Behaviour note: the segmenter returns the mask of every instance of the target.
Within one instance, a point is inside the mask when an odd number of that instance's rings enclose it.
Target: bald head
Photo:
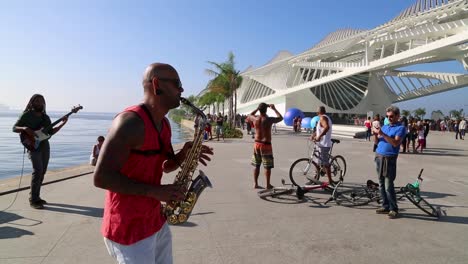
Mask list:
[[[145,71],[143,77],[142,84],[145,89],[151,86],[153,78],[157,77],[161,77],[168,72],[174,72],[176,71],[171,65],[162,63],[153,63],[148,66]]]

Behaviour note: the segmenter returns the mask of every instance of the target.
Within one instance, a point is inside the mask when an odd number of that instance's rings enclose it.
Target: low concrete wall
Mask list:
[[[194,130],[194,121],[188,120],[186,119],[182,119],[181,122],[181,126],[188,128],[192,130]]]

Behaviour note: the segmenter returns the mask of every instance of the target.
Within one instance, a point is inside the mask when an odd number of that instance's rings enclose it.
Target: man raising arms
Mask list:
[[[184,190],[175,184],[161,185],[162,172],[168,173],[177,169],[188,153],[191,146],[191,142],[186,143],[180,153],[174,154],[171,143],[171,129],[168,121],[165,117],[169,110],[178,107],[183,89],[177,71],[169,64],[155,63],[147,67],[143,77],[144,96],[142,104],[127,108],[114,119],[99,156],[94,176],[94,186],[107,190],[105,204],[102,228],[105,243],[110,255],[120,263],[172,263],[172,236],[165,218],[161,211],[161,202],[180,201],[184,199]],[[208,155],[213,155],[212,149],[203,145],[199,161],[205,165],[210,159]]]
[[[282,116],[277,110],[273,104],[269,105],[265,103],[260,103],[257,109],[256,109],[247,117],[247,121],[253,122],[255,129],[255,134],[254,153],[252,159],[252,165],[255,166],[254,173],[254,188],[261,188],[258,184],[258,179],[260,170],[260,166],[262,162],[265,170],[265,175],[266,179],[267,189],[273,188],[270,182],[271,170],[274,166],[274,162],[271,141],[271,130],[272,124],[277,123],[283,120]],[[268,106],[275,112],[277,117],[270,117],[266,114]],[[255,115],[258,110],[261,114],[258,116]]]

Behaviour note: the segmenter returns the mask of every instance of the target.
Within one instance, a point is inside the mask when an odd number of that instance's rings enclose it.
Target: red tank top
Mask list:
[[[107,191],[106,195],[103,222],[101,231],[104,237],[123,245],[129,245],[139,241],[148,237],[160,230],[166,220],[161,211],[161,202],[150,197],[135,195],[130,195]],[[161,185],[161,180],[163,172],[162,164],[168,157],[169,153],[173,153],[171,142],[171,131],[169,123],[166,118],[163,119],[161,132],[159,133],[154,126],[151,119],[142,106],[132,106],[122,112],[134,112],[144,121],[145,133],[143,146],[138,150],[132,150],[127,161],[125,163],[120,172],[128,177],[137,181],[156,186]]]

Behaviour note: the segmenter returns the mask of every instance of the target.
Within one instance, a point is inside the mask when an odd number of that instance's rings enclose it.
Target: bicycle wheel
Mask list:
[[[346,163],[345,158],[340,155],[336,155],[338,156],[333,157],[330,163],[331,173],[332,179],[335,181],[343,180],[344,177],[346,173]]]
[[[292,183],[296,186],[303,186],[311,183],[310,181],[318,180],[319,176],[318,171],[319,173],[319,168],[317,164],[313,161],[308,158],[302,158],[295,161],[291,166],[289,172],[289,176]]]
[[[417,207],[430,216],[439,218],[438,217],[440,216],[440,212],[433,206],[423,198],[418,195],[413,193],[409,191],[408,190],[405,194],[406,198]]]
[[[341,181],[335,188],[332,195],[333,199],[336,203],[336,204],[341,205],[347,207],[360,206],[365,205],[369,203],[373,200],[374,194],[364,187],[362,188],[347,189],[342,187]]]

